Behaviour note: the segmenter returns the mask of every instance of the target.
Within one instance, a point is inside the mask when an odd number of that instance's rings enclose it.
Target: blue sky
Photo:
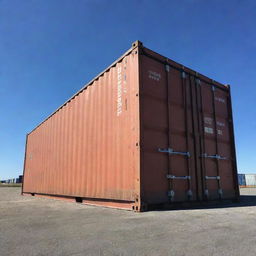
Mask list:
[[[93,77],[111,63],[130,47],[132,42],[139,39],[148,47],[218,81],[232,85],[233,106],[238,164],[239,171],[247,173],[256,172],[255,156],[256,132],[256,72],[256,1],[252,0],[211,0],[144,1],[56,0],[0,0],[0,114],[0,179],[15,177],[22,173],[25,141],[25,135]]]

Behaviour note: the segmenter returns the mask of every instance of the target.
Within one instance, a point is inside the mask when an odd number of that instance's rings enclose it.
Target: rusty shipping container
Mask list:
[[[142,211],[156,205],[164,205],[171,206],[186,202],[200,202],[227,199],[238,199],[239,195],[230,89],[228,85],[221,84],[148,49],[137,40],[127,52],[73,96],[27,135],[24,169],[24,182],[22,190],[23,195],[30,195],[60,198],[84,203]]]

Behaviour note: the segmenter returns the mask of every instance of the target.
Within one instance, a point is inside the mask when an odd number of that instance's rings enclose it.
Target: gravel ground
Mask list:
[[[228,205],[224,207],[185,210],[153,211],[143,213],[89,206],[55,200],[32,197],[20,196],[20,188],[6,188],[0,187],[0,255],[4,256],[57,255],[63,256],[68,255],[120,255],[124,256],[141,255],[209,256],[214,255],[218,256],[241,255],[256,256],[256,188],[241,189],[241,203]]]

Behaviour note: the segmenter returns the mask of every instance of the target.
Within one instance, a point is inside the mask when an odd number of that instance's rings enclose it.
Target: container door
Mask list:
[[[166,84],[167,101],[168,123],[168,148],[159,148],[159,152],[166,155],[168,159],[167,177],[168,181],[168,197],[170,202],[181,202],[194,200],[198,200],[198,190],[197,177],[195,165],[196,165],[195,139],[194,123],[195,115],[193,107],[192,86],[189,75],[182,71],[171,68],[169,65],[165,65],[167,79]]]
[[[236,162],[234,150],[233,130],[232,115],[230,101],[230,96],[228,88],[226,89],[221,89],[212,85],[196,79],[195,85],[197,93],[196,97],[198,110],[200,141],[200,151],[201,173],[203,185],[203,196],[205,200],[213,200],[225,198],[234,198],[237,192],[236,183]]]
[[[142,56],[141,85],[140,94],[142,126],[142,139],[141,143],[142,155],[142,199],[148,203],[177,202],[189,201],[198,199],[197,177],[195,167],[195,157],[193,115],[194,115],[191,100],[191,85],[189,77],[184,73],[147,56]]]

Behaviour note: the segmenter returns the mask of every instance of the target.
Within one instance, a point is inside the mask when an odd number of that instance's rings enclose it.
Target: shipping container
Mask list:
[[[61,106],[27,135],[23,187],[23,195],[47,196],[66,199],[84,203],[143,211],[155,206],[173,206],[182,203],[204,202],[213,200],[238,199],[239,195],[230,90],[230,86],[214,81],[143,46],[142,42],[136,41],[128,51]]]
[[[238,182],[239,186],[246,186],[245,174],[238,174]]]
[[[22,183],[23,181],[23,175],[19,175],[18,182],[18,183]]]
[[[245,174],[245,182],[247,187],[255,187],[256,185],[256,174]]]

